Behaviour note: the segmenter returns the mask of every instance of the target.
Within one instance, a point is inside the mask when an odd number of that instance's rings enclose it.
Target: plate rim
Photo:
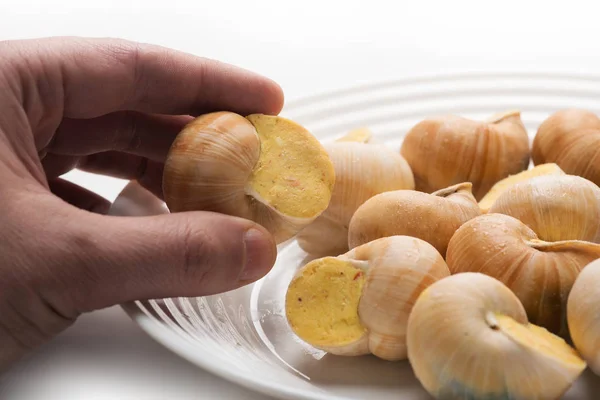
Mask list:
[[[227,365],[217,362],[209,358],[202,358],[198,353],[188,353],[184,351],[181,339],[173,335],[171,331],[157,321],[149,317],[136,305],[137,300],[119,305],[121,309],[140,327],[142,331],[158,343],[192,364],[214,375],[239,386],[271,397],[278,398],[292,399],[303,400],[349,400],[347,397],[317,393],[303,389],[291,388],[277,382],[257,379],[254,375],[238,370],[227,369]],[[149,324],[153,325],[153,329],[146,329]]]
[[[314,90],[312,94],[294,97],[286,101],[280,114],[284,113],[288,108],[300,108],[310,104],[315,101],[320,101],[365,90],[378,90],[386,88],[415,84],[455,81],[466,79],[491,79],[495,78],[530,79],[555,79],[585,81],[595,81],[600,84],[600,74],[597,70],[567,69],[542,69],[534,67],[530,69],[505,69],[501,70],[489,69],[458,69],[447,72],[433,73],[429,72],[423,73],[403,73],[400,77],[392,79],[380,79],[364,80],[354,85],[343,85],[331,90]]]

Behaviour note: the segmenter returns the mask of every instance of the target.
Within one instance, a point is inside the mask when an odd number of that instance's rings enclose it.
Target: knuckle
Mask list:
[[[2,288],[0,311],[2,317],[0,321],[0,330],[12,337],[17,344],[26,349],[31,349],[45,342],[66,328],[74,322],[75,317],[66,317],[47,299],[39,294],[36,286],[30,286],[24,283],[15,282],[7,288]]]
[[[102,41],[96,44],[96,50],[103,54],[107,59],[107,61],[110,65],[115,63],[123,67],[128,75],[126,79],[130,86],[129,91],[129,95],[125,96],[125,102],[137,102],[140,97],[144,97],[143,92],[147,90],[149,83],[145,83],[144,60],[143,61],[146,46],[136,42],[120,39],[116,40]]]
[[[5,61],[10,60],[21,55],[23,55],[23,51],[26,46],[25,43],[27,43],[22,41],[8,40],[0,40],[0,54],[2,54],[2,57],[0,57],[0,60]]]
[[[141,145],[141,139],[138,127],[138,117],[136,113],[129,111],[121,112],[117,126],[119,127],[115,139],[114,148],[126,152],[138,150]]]
[[[182,267],[183,279],[192,279],[195,281],[205,281],[211,274],[217,263],[216,256],[217,252],[215,251],[216,245],[214,238],[204,230],[199,229],[195,227],[189,222],[184,222],[181,227],[180,237],[182,262]]]
[[[140,159],[135,172],[134,176],[136,180],[137,180],[141,183],[145,183],[148,181],[149,177],[149,173],[150,163],[149,159],[142,157]]]
[[[26,224],[14,223],[24,218],[14,214],[10,221],[2,221],[3,228],[0,234],[0,287],[0,332],[19,347],[29,349],[41,344],[69,326],[78,315],[70,314],[63,301],[62,291],[54,275],[55,270],[62,265],[51,245],[50,237],[57,238],[53,235],[41,235],[32,241],[28,234],[32,228]]]
[[[126,65],[131,65],[137,61],[141,44],[123,39],[112,39],[110,40],[103,40],[91,42],[96,49],[104,54],[113,61]]]

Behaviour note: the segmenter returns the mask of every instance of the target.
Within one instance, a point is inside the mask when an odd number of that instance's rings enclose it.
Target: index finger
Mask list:
[[[257,113],[278,114],[283,105],[283,94],[281,88],[272,80],[231,65],[159,46],[114,39],[49,38],[35,41],[23,41],[8,47],[9,58],[13,49],[19,57],[24,53],[30,58],[37,58],[37,62],[13,63],[20,72],[22,92],[31,88],[32,82],[45,85],[37,93],[61,93],[64,106],[63,116],[71,118],[91,118],[117,111],[130,110],[151,113],[178,115],[193,115],[214,110],[226,110],[246,114]]]

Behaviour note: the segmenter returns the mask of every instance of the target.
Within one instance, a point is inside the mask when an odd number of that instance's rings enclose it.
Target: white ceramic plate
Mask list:
[[[202,298],[182,298],[137,302],[123,306],[132,318],[152,337],[182,357],[224,378],[260,392],[284,399],[397,399],[414,400],[430,398],[415,378],[408,362],[390,363],[369,356],[353,358],[331,356],[310,347],[295,337],[287,325],[283,308],[285,291],[295,270],[301,266],[306,256],[293,240],[280,246],[277,263],[269,275],[253,285],[225,294]],[[356,127],[367,126],[372,129],[377,139],[398,150],[404,133],[419,120],[429,116],[450,113],[481,119],[507,109],[520,109],[525,124],[532,136],[542,120],[555,110],[571,107],[580,107],[600,112],[600,77],[535,73],[506,74],[470,74],[415,78],[364,86],[307,98],[289,105],[282,114],[304,125],[325,143]],[[115,215],[147,215],[167,212],[165,206],[134,183],[130,183],[117,198],[110,212]],[[596,399],[600,389],[600,380],[587,371],[566,395],[566,399]]]

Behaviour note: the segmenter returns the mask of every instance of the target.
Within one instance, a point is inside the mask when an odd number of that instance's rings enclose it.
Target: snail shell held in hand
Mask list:
[[[171,212],[194,211],[212,211],[248,219],[259,223],[272,233],[277,243],[287,240],[318,217],[328,207],[335,181],[335,174],[332,162],[324,148],[316,138],[300,125],[283,117],[255,114],[244,117],[231,112],[215,112],[200,116],[188,124],[174,140],[165,163],[163,179],[163,189],[165,201]]]

